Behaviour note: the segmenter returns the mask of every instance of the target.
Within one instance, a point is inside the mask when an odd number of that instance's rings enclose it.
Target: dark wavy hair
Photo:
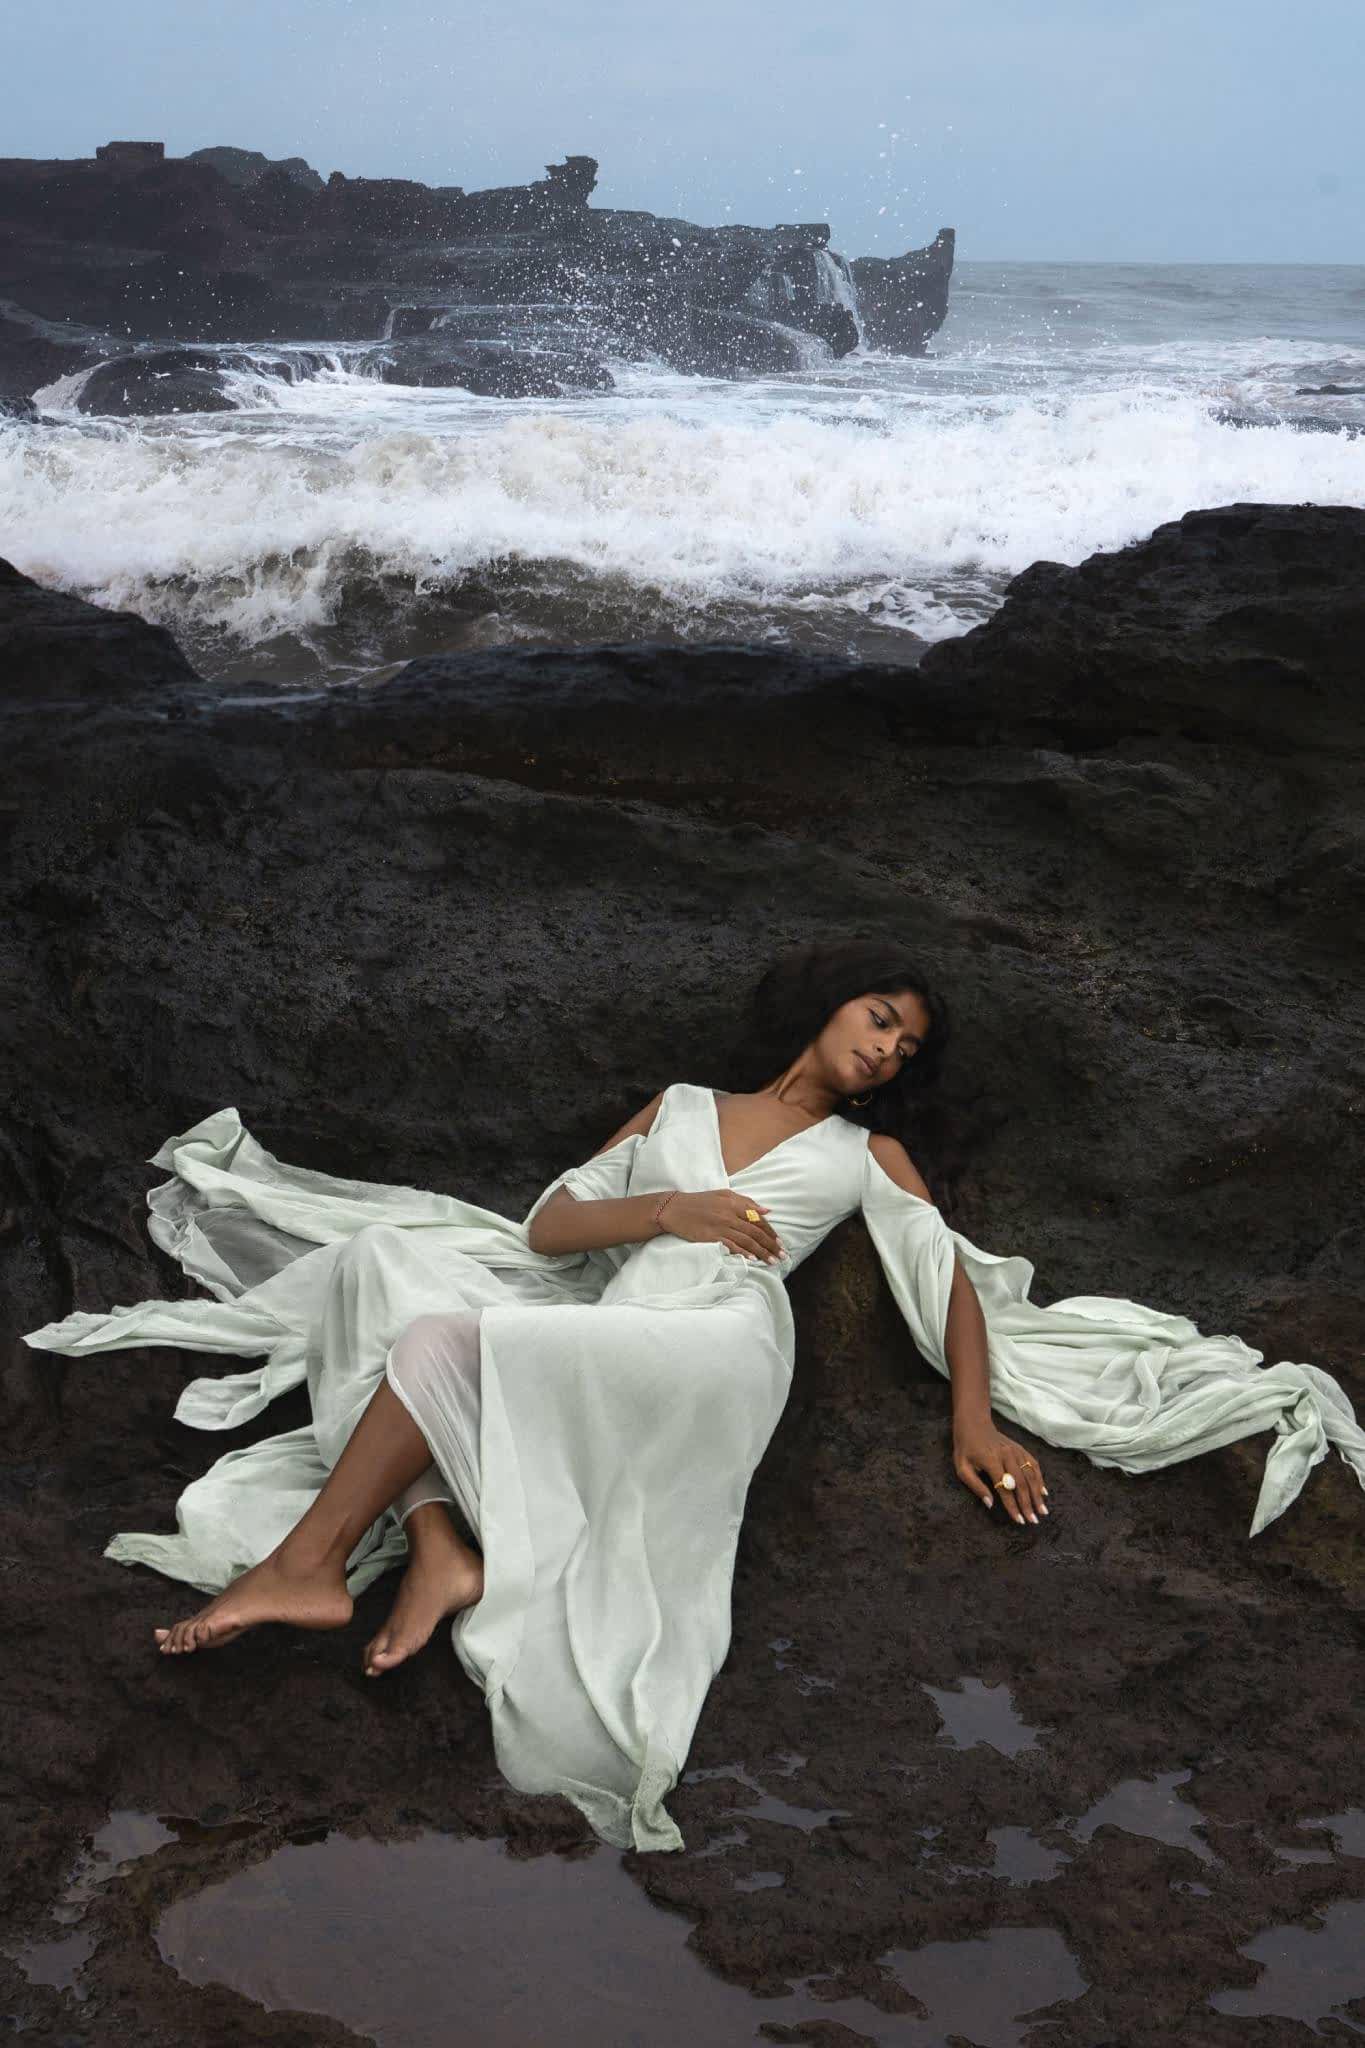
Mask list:
[[[779,956],[763,972],[753,992],[749,1016],[735,1040],[728,1065],[738,1092],[753,1092],[767,1086],[820,1034],[833,1012],[865,992],[911,990],[923,1000],[932,1023],[924,1042],[891,1080],[874,1089],[871,1102],[860,1107],[847,1099],[838,1113],[869,1130],[891,1134],[911,1149],[912,1138],[937,1150],[944,1133],[942,1113],[934,1098],[951,1032],[947,1004],[910,946],[894,936],[856,936],[810,941]]]

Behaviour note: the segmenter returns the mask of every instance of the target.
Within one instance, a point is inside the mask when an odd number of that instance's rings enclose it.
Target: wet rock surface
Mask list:
[[[77,1362],[28,1351],[19,1334],[60,1313],[194,1290],[145,1237],[146,1157],[169,1135],[224,1104],[290,1162],[468,1195],[513,1214],[671,1078],[728,1085],[724,1054],[757,965],[797,937],[894,925],[912,935],[957,1015],[945,1110],[916,1154],[950,1220],[981,1247],[1030,1257],[1036,1297],[1127,1295],[1329,1371],[1365,1400],[1359,843],[1362,707],[1356,660],[1365,515],[1238,506],[1193,515],[1122,554],[1029,571],[993,622],[911,670],[850,669],[747,648],[607,648],[414,662],[388,683],[285,699],[209,690],[167,667],[161,636],[4,578],[0,622],[53,615],[60,712],[36,640],[2,711],[4,1106],[0,1119],[0,1592],[5,1620],[3,1803],[3,2006],[39,2042],[419,2042],[345,1988],[372,1967],[349,1933],[311,2010],[194,1956],[229,1917],[206,1887],[246,1885],[264,1952],[329,1937],[307,1914],[307,1844],[500,1836],[535,1875],[537,1927],[557,1875],[569,1925],[581,1887],[628,1882],[734,2003],[694,2039],[1281,2046],[1365,2023],[1328,1969],[1320,2012],[1257,2006],[1267,1929],[1350,1942],[1365,1894],[1358,1680],[1365,1584],[1365,1500],[1335,1456],[1260,1538],[1246,1539],[1268,1435],[1137,1480],[1023,1435],[1051,1485],[1049,1522],[1017,1529],[952,1475],[947,1387],[915,1357],[856,1217],[793,1277],[799,1363],[790,1403],[752,1487],[734,1583],[734,1634],[672,1804],[688,1846],[677,1856],[615,1858],[566,1803],[517,1796],[497,1777],[481,1701],[440,1639],[408,1669],[366,1684],[359,1655],[392,1590],[381,1582],[337,1635],[272,1632],[168,1667],[150,1634],[196,1595],[99,1555],[114,1530],[169,1526],[176,1491],[231,1444],[306,1421],[298,1394],[237,1437],[206,1439],[170,1419],[202,1356],[158,1347]],[[146,687],[60,668],[76,623]],[[667,1980],[644,1963],[621,1991],[621,2043]],[[563,1955],[545,1962],[547,2010],[574,2011]],[[496,1935],[520,1956],[526,1937],[510,1904]]]

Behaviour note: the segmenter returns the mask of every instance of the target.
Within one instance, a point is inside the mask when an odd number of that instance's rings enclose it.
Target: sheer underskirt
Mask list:
[[[409,1322],[392,1345],[384,1375],[433,1450],[433,1462],[398,1495],[390,1510],[400,1527],[417,1507],[436,1501],[450,1509],[465,1539],[479,1545],[480,1517],[481,1306],[422,1314]],[[246,1212],[210,1209],[199,1214],[196,1223],[213,1265],[200,1278],[225,1281],[234,1293],[257,1285],[315,1246]],[[332,1463],[369,1399],[368,1391],[338,1431],[333,1413],[328,1449]],[[314,1388],[322,1412],[333,1408],[325,1365]],[[341,1264],[349,1266],[352,1247],[342,1245]]]
[[[480,1309],[424,1314],[409,1323],[389,1352],[386,1379],[433,1451],[433,1461],[395,1500],[392,1510],[401,1526],[417,1507],[436,1500],[454,1512],[465,1536],[478,1543],[480,1528],[479,1447],[481,1394]]]

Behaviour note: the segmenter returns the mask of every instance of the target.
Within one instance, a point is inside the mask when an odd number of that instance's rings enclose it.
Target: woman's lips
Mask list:
[[[866,1057],[859,1052],[855,1052],[855,1056],[863,1066],[866,1073],[870,1076],[876,1071]]]

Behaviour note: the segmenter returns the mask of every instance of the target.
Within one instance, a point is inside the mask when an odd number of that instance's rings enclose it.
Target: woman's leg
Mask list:
[[[421,1316],[409,1325],[393,1348],[388,1364],[388,1383],[416,1420],[439,1442],[459,1480],[458,1495],[434,1466],[410,1485],[394,1507],[403,1520],[410,1559],[388,1620],[366,1646],[363,1660],[366,1676],[380,1676],[422,1649],[440,1623],[483,1597],[483,1566],[478,1551],[462,1538],[461,1529],[472,1535],[479,1514],[478,1451],[481,1387],[480,1310]]]
[[[451,1491],[434,1462],[401,1492],[392,1504],[392,1510],[401,1527],[405,1527],[408,1519],[417,1508],[432,1502],[439,1502],[448,1507],[455,1505]]]
[[[431,1463],[431,1450],[422,1432],[386,1380],[374,1393],[316,1500],[277,1549],[194,1616],[155,1632],[162,1653],[175,1654],[222,1645],[259,1622],[276,1621],[317,1629],[343,1626],[350,1618],[353,1603],[346,1587],[346,1562],[364,1532]],[[445,1510],[429,1506],[411,1517]]]

